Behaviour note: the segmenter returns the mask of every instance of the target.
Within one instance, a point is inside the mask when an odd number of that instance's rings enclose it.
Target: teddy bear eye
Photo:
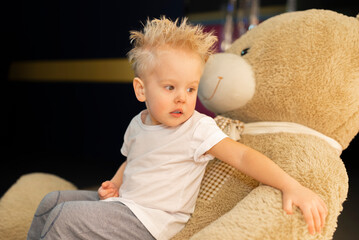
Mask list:
[[[241,56],[243,56],[247,54],[250,48],[246,48],[241,51]]]

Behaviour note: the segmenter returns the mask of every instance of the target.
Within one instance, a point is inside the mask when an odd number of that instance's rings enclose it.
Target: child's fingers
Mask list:
[[[110,187],[110,181],[107,181],[103,182],[101,186],[102,186],[102,188],[106,189]]]
[[[108,182],[106,181],[101,184],[102,188],[106,188],[108,186]]]
[[[105,196],[107,191],[102,188],[101,187],[98,191],[98,195],[101,197]]]
[[[102,186],[99,190],[98,192],[100,192],[98,193],[104,196],[108,194],[109,192],[114,191],[112,189],[108,188]]]
[[[311,210],[308,208],[304,208],[306,209],[302,209],[303,215],[306,222],[308,226],[308,230],[310,234],[314,235],[315,231],[314,224],[313,216]]]
[[[113,196],[114,195],[114,191],[112,190],[100,190],[99,193],[100,199],[102,200]]]
[[[111,197],[112,197],[113,193],[114,192],[108,192],[104,197],[103,195],[104,199]]]
[[[318,209],[319,209],[319,213],[321,218],[321,227],[323,228],[325,223],[326,217],[328,212],[325,204],[324,206],[322,205],[320,205]]]
[[[319,233],[321,232],[321,228],[322,224],[321,221],[321,217],[319,213],[317,208],[312,208],[312,210],[311,210],[314,222],[316,232]]]
[[[283,208],[287,214],[292,214],[293,202],[291,200],[285,199],[283,201]]]
[[[102,190],[100,190],[98,191],[98,195],[101,201],[102,200],[104,199],[104,194]]]
[[[117,191],[114,196],[115,197],[119,197],[119,192]]]

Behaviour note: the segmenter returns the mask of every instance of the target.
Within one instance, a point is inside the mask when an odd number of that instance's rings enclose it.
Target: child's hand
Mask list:
[[[288,190],[283,191],[283,208],[288,214],[292,214],[292,206],[293,204],[299,207],[303,213],[305,221],[307,222],[309,233],[313,235],[317,232],[320,233],[325,223],[325,221],[328,211],[325,203],[319,196],[309,189],[301,185],[298,185]]]
[[[98,194],[101,200],[103,200],[112,197],[118,197],[119,195],[119,189],[113,182],[109,181],[104,181],[101,186],[98,190]]]

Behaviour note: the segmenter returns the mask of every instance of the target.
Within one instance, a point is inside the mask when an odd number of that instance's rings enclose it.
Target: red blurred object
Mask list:
[[[200,101],[198,97],[197,99],[196,107],[195,109],[199,112],[207,115],[211,117],[215,117],[216,116],[215,113],[212,112],[205,108],[201,102]]]

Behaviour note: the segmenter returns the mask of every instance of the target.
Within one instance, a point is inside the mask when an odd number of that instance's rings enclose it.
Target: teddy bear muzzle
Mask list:
[[[224,112],[235,110],[245,105],[253,97],[255,90],[255,78],[251,66],[241,57],[237,55],[229,53],[217,53],[210,57],[205,66],[199,87],[198,97],[204,106],[211,111],[218,114]]]

